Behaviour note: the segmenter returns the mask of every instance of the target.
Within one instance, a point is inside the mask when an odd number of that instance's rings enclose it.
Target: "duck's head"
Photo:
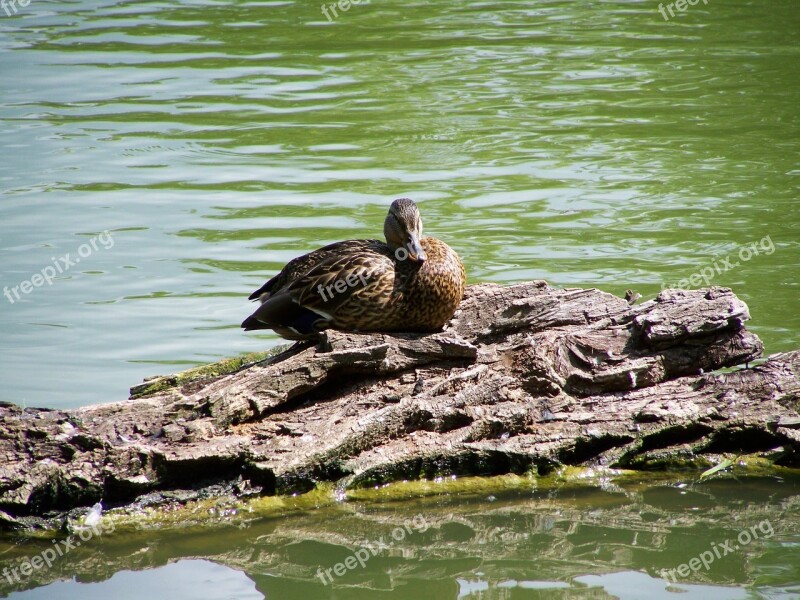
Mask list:
[[[384,233],[387,243],[400,261],[405,258],[414,262],[423,263],[427,258],[420,242],[422,234],[422,222],[418,207],[411,199],[403,198],[394,201],[391,205],[384,224]]]

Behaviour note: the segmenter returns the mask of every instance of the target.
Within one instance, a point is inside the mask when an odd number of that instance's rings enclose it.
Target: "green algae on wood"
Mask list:
[[[135,399],[150,396],[174,388],[193,383],[196,384],[205,383],[216,378],[233,373],[248,366],[261,362],[278,354],[287,348],[286,344],[266,351],[243,354],[236,357],[226,358],[214,363],[200,366],[167,376],[157,376],[146,380],[142,383],[130,388],[130,398]]]

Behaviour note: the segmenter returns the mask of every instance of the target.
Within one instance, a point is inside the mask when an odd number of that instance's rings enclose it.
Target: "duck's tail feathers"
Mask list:
[[[270,297],[250,316],[240,325],[246,330],[272,329],[285,337],[288,331],[290,339],[302,339],[313,336],[326,327],[330,321],[330,316],[316,312],[297,303],[289,292],[281,292]]]

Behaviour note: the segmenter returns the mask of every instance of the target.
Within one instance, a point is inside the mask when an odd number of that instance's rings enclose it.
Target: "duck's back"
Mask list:
[[[293,283],[304,276],[315,267],[328,262],[332,259],[344,256],[382,254],[389,250],[386,244],[377,240],[347,240],[333,243],[301,256],[295,258],[288,262],[280,272],[269,280],[260,288],[249,296],[250,300],[260,299],[264,300],[270,295],[287,288]]]

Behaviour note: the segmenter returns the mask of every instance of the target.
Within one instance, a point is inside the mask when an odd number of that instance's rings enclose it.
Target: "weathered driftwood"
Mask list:
[[[321,480],[352,487],[448,474],[477,475],[549,471],[560,465],[596,464],[633,469],[658,468],[711,453],[780,450],[771,455],[780,465],[800,465],[800,350],[775,356],[754,368],[708,373],[759,358],[763,344],[742,325],[749,317],[747,306],[725,287],[693,291],[665,290],[654,300],[631,306],[625,300],[593,289],[554,289],[541,281],[508,286],[472,285],[453,320],[442,333],[401,335],[326,332],[318,346],[294,349],[228,374],[161,389],[153,382],[136,390],[142,396],[122,402],[63,411],[0,406],[0,524],[13,527],[23,517],[89,505],[101,499],[107,504],[125,505],[148,493],[217,484],[217,492],[280,494],[309,491]]]

